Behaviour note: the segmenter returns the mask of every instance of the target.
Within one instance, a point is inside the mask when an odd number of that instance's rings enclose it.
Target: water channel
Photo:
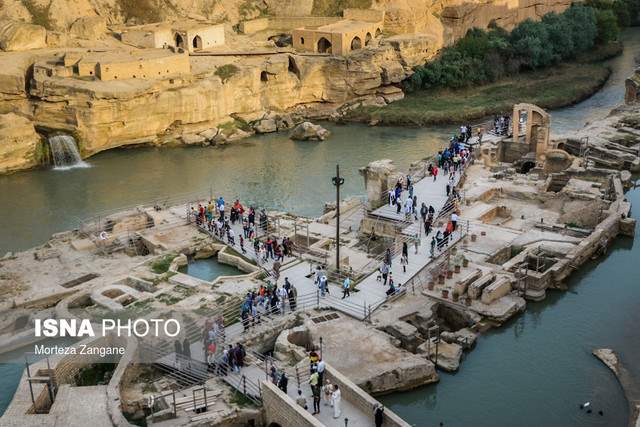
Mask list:
[[[323,203],[335,197],[331,179],[338,161],[346,179],[344,195],[364,195],[364,185],[356,169],[375,159],[390,158],[401,168],[406,168],[410,162],[433,153],[443,145],[452,131],[451,127],[409,128],[326,125],[334,135],[323,143],[289,141],[286,133],[257,137],[223,148],[143,148],[114,150],[97,155],[87,160],[91,167],[65,170],[37,170],[0,177],[2,204],[0,215],[0,252],[25,249],[44,242],[52,233],[77,227],[80,220],[107,210],[119,209],[154,200],[162,201],[189,192],[217,193],[217,189],[255,204],[315,216],[322,212]],[[536,426],[623,425],[627,417],[625,399],[614,378],[589,352],[595,347],[609,346],[619,351],[625,361],[631,362],[640,358],[640,337],[634,332],[640,316],[633,303],[640,300],[640,292],[632,267],[640,255],[640,248],[629,240],[619,240],[607,257],[582,270],[571,279],[569,293],[551,293],[543,303],[531,304],[527,313],[504,327],[484,335],[456,375],[443,375],[440,384],[385,397],[384,402],[416,426],[439,425],[527,425]],[[640,52],[640,29],[624,33],[625,53],[609,62],[614,74],[600,92],[581,104],[552,112],[553,131],[559,133],[581,127],[585,121],[604,116],[623,99],[623,80],[633,72],[634,59]],[[12,389],[22,367],[16,363],[14,376],[4,374],[0,380],[2,396]],[[604,412],[604,417],[579,412],[578,404],[588,400]],[[640,203],[640,191],[634,190],[628,195],[636,203]],[[0,399],[0,414],[9,400]]]

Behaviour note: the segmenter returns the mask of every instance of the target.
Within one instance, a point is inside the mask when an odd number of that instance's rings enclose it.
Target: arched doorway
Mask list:
[[[375,37],[377,38],[381,36],[382,34],[382,32],[380,28],[378,28],[377,30],[376,28]]]
[[[366,35],[365,40],[365,46],[369,46],[370,42],[371,44],[372,37],[371,33],[368,32]]]
[[[354,37],[351,43],[351,50],[357,50],[362,48],[362,42],[360,38],[356,36],[357,37]]]
[[[326,39],[327,38],[321,37],[317,44],[317,49],[319,53],[332,53],[332,46],[331,42]]]
[[[182,36],[178,33],[176,33],[175,36],[175,44],[177,48],[184,48],[184,40]]]
[[[193,40],[192,43],[193,48],[196,49],[202,49],[203,45],[202,40],[200,36],[196,35]]]

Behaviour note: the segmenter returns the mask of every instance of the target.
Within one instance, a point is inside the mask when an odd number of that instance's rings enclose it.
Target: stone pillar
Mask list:
[[[365,167],[358,170],[365,180],[365,187],[367,194],[367,205],[371,210],[380,206],[383,195],[389,191],[389,180],[395,172],[395,166],[392,160],[388,159],[384,159],[371,162]]]

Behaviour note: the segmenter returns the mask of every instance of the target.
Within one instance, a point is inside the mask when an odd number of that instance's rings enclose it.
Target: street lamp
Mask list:
[[[344,178],[340,177],[339,168],[339,163],[336,166],[336,176],[332,178],[332,182],[336,189],[336,269],[338,273],[340,270],[340,219],[340,188],[345,182]]]

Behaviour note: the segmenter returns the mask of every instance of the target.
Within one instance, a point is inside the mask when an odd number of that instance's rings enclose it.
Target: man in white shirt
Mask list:
[[[458,217],[457,213],[453,212],[451,215],[452,228],[454,232],[456,229],[458,218]]]
[[[324,382],[325,362],[321,359],[320,359],[317,364],[316,368],[318,375],[318,386],[321,387],[323,386]]]

